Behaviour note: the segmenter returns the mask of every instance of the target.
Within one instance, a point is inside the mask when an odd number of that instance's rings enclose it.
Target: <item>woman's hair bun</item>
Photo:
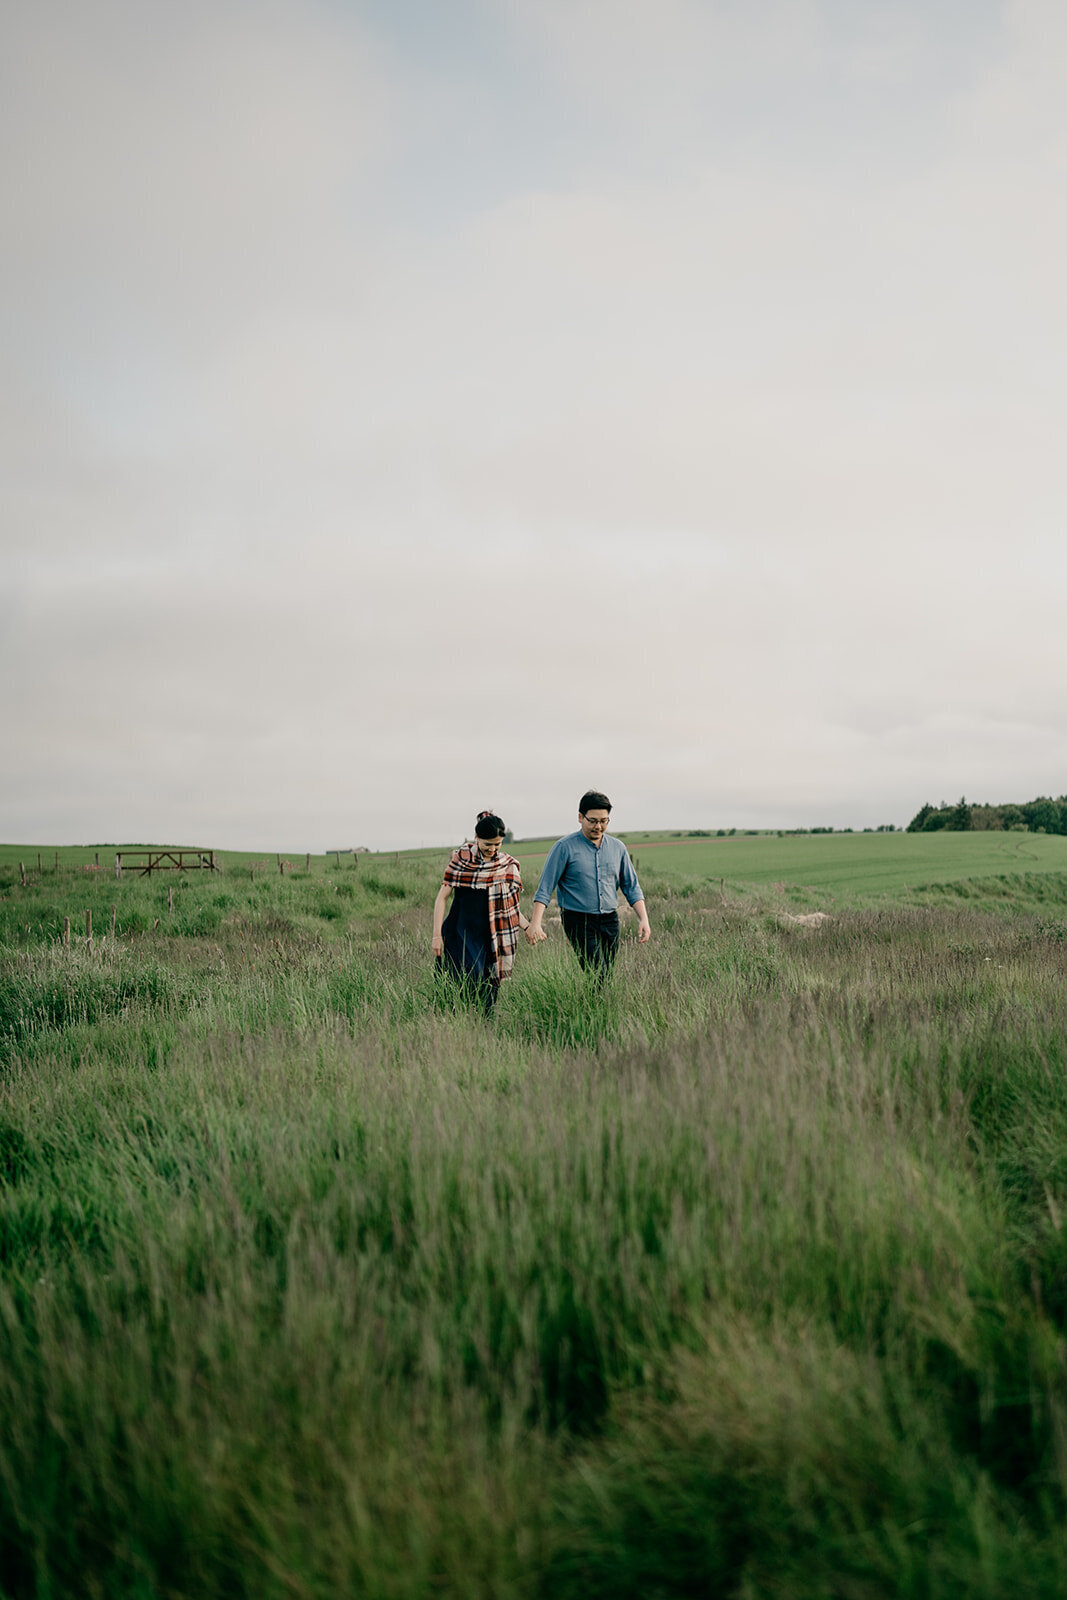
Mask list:
[[[475,827],[476,836],[487,839],[503,837],[507,831],[503,820],[496,814],[491,811],[481,811],[478,816]]]

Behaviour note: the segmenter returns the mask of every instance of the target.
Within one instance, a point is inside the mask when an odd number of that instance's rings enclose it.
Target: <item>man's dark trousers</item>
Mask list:
[[[603,982],[610,971],[618,950],[620,935],[619,913],[591,914],[563,909],[561,914],[564,931],[575,951],[582,969],[587,972],[592,972],[597,983]]]

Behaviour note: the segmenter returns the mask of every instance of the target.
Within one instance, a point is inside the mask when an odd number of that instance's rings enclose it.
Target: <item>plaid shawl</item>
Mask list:
[[[446,885],[487,891],[490,932],[497,980],[509,977],[512,968],[519,934],[519,899],[522,887],[520,866],[517,860],[501,851],[492,860],[483,859],[475,842],[455,850],[444,873],[443,881]]]

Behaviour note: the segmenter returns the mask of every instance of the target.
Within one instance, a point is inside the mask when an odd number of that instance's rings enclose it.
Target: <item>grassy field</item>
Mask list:
[[[41,1600],[337,1600],[337,1596],[656,1597],[705,1595],[770,1600],[1062,1596],[1067,1565],[1067,872],[1062,841],[1041,836],[830,836],[634,843],[656,933],[647,950],[626,937],[612,986],[590,993],[553,923],[548,945],[521,953],[490,1025],[436,987],[427,959],[430,909],[445,851],[337,860],[224,856],[226,872],[117,881],[86,852],[0,849],[0,1596]],[[827,909],[821,928],[792,924],[790,909]],[[532,888],[537,847],[518,846]]]
[[[729,884],[783,887],[869,900],[907,890],[965,880],[1067,872],[1067,837],[1008,832],[941,833],[791,835],[759,834],[701,838],[663,832],[622,834],[644,875],[671,887]],[[443,866],[450,852],[445,847],[355,856],[275,852],[219,852],[219,857],[230,876],[251,872],[265,876],[285,872],[328,876],[391,864]],[[31,877],[47,878],[57,868],[113,881],[116,846],[52,847],[0,845],[0,864],[16,871],[21,860]],[[532,888],[553,839],[535,839],[516,842],[512,852],[522,861],[527,886]]]
[[[720,838],[680,838],[663,835],[625,835],[641,874],[669,884],[736,884],[770,886],[775,884],[866,899],[934,884],[1005,875],[1067,872],[1067,837],[1001,832],[901,834],[845,834],[800,836],[748,835]],[[552,841],[528,841],[514,847],[525,868],[538,870]]]

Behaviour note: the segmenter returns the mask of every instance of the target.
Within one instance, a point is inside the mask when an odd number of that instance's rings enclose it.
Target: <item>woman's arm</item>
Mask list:
[[[438,892],[434,903],[433,916],[432,951],[435,957],[443,956],[443,944],[442,927],[446,904],[452,891],[452,886],[443,882]]]
[[[522,913],[520,901],[522,890],[521,869],[517,874],[515,881],[515,905],[520,932],[526,933],[530,925],[529,921]]]

